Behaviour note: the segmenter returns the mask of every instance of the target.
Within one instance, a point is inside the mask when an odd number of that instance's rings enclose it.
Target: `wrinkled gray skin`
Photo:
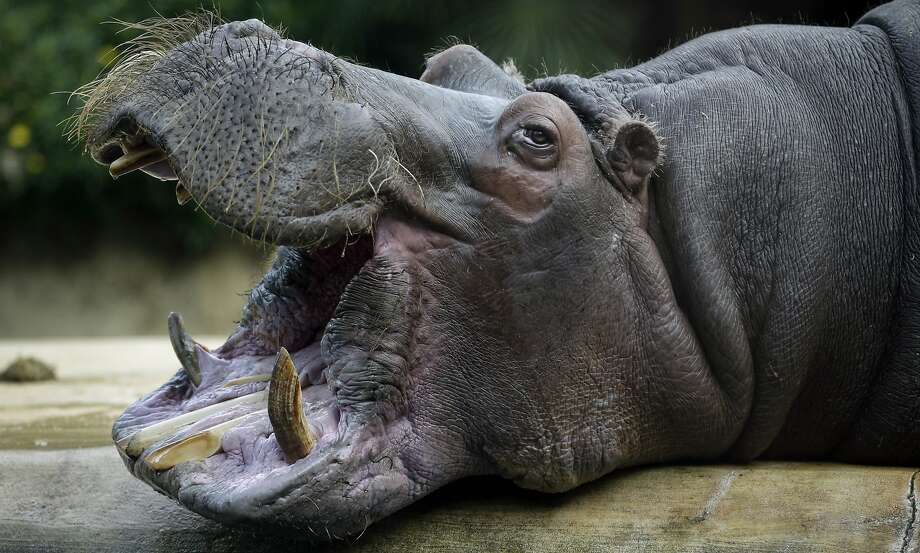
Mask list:
[[[455,46],[429,59],[420,81],[354,65],[296,41],[282,39],[256,20],[224,25],[180,46],[125,95],[88,140],[97,160],[113,161],[102,145],[124,126],[141,126],[169,155],[170,167],[207,214],[242,233],[280,245],[273,268],[253,292],[238,331],[216,352],[201,352],[203,382],[194,388],[184,372],[127,411],[113,429],[116,440],[149,423],[240,393],[215,392],[225,378],[268,370],[280,345],[326,379],[313,393],[331,405],[317,448],[292,465],[281,456],[267,421],[224,442],[224,453],[158,473],[127,455],[124,460],[135,475],[199,513],[222,521],[291,526],[322,539],[344,538],[457,478],[493,473],[535,490],[561,492],[620,468],[648,463],[770,457],[920,464],[920,340],[916,167],[916,126],[920,9],[906,1],[880,8],[852,28],[757,26],[703,36],[640,66],[585,79],[571,75],[540,79],[526,88],[470,46]],[[215,65],[221,59],[234,71],[176,71],[178,67]]]

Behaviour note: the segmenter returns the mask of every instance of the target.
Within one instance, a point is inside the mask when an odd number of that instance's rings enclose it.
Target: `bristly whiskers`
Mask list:
[[[70,97],[82,100],[75,112],[66,122],[66,135],[71,141],[86,142],[101,125],[109,120],[115,107],[128,96],[144,95],[146,90],[157,90],[158,102],[183,99],[196,85],[200,87],[214,82],[248,60],[258,59],[259,52],[268,52],[274,39],[259,35],[237,50],[223,40],[223,56],[219,58],[210,55],[219,40],[216,30],[225,22],[217,11],[199,10],[174,18],[156,17],[136,22],[113,20],[109,22],[122,27],[117,33],[136,32],[136,36],[118,45],[114,59],[106,66],[97,78],[72,92]],[[274,28],[279,37],[284,35],[284,28]],[[169,65],[159,63],[169,54]],[[287,72],[296,71],[297,67],[290,67]]]

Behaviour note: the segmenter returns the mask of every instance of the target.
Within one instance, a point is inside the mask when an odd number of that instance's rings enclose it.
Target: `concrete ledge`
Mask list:
[[[547,495],[524,491],[498,479],[474,479],[454,484],[371,528],[355,542],[326,549],[364,552],[441,551],[497,551],[732,552],[875,552],[920,553],[920,522],[917,515],[918,472],[914,469],[821,464],[757,463],[747,466],[654,467],[611,475],[567,494]],[[129,476],[111,446],[74,448],[103,442],[113,415],[146,382],[156,386],[176,367],[164,338],[107,342],[19,344],[0,343],[0,365],[17,353],[43,356],[59,365],[62,382],[24,385],[0,384],[0,550],[85,552],[302,551],[306,548],[288,535],[259,534],[221,526],[189,512]],[[92,417],[55,415],[53,425],[45,414],[76,406],[105,406]],[[93,370],[77,366],[90,360]],[[161,367],[130,367],[131,363]]]
[[[474,479],[448,488],[371,528],[354,543],[329,549],[369,552],[438,551],[496,551],[737,552],[917,552],[919,535],[908,493],[915,473],[906,469],[812,464],[776,464],[735,466],[665,467],[625,472],[559,496],[530,493],[494,479]],[[130,477],[111,447],[73,450],[0,452],[0,551],[147,552],[225,551],[230,552],[304,551],[304,544],[292,543],[291,536],[259,534],[224,527],[189,512]]]

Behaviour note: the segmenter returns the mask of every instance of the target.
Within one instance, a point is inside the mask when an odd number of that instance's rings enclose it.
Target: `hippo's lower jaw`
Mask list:
[[[114,424],[113,437],[125,462],[133,474],[197,512],[222,521],[285,524],[300,527],[324,539],[361,531],[366,525],[416,499],[423,491],[405,466],[403,450],[418,440],[405,418],[407,379],[407,299],[411,293],[411,270],[394,235],[407,233],[403,224],[382,219],[371,236],[313,251],[283,249],[266,279],[254,290],[240,327],[220,348],[210,351],[189,338],[177,313],[169,316],[171,342],[183,367],[167,384],[128,408]],[[311,513],[289,507],[308,502]]]

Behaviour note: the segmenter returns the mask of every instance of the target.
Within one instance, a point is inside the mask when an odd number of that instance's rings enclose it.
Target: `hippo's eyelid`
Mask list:
[[[544,170],[554,167],[558,157],[559,148],[558,141],[558,135],[544,126],[537,126],[521,126],[511,134],[509,142],[509,150],[521,161],[537,169]],[[545,142],[539,142],[534,139],[531,131],[537,131],[543,134],[549,139]]]
[[[551,133],[540,127],[527,126],[520,131],[523,137],[527,140],[530,145],[540,148],[548,148],[554,146],[555,140]]]
[[[518,121],[517,128],[512,134],[512,139],[523,143],[530,148],[540,151],[545,151],[549,149],[557,147],[560,141],[560,136],[558,130],[552,121],[542,116],[531,116]],[[543,143],[537,139],[541,136],[547,140]]]

